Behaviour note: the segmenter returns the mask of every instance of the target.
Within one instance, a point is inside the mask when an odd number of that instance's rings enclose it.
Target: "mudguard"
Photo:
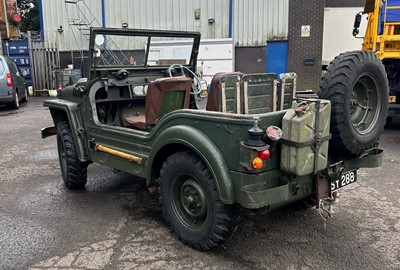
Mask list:
[[[79,122],[79,117],[76,112],[77,103],[69,101],[63,100],[46,100],[43,105],[49,107],[55,124],[57,120],[55,116],[57,111],[61,111],[66,114],[72,131],[74,136],[73,137],[77,150],[78,157],[81,162],[88,161],[89,159],[88,153],[86,145],[85,133],[83,128]]]
[[[222,154],[217,147],[207,135],[195,128],[183,125],[177,125],[164,130],[156,140],[153,145],[148,165],[152,167],[155,159],[162,148],[171,144],[179,144],[184,145],[194,151],[206,164],[215,180],[221,201],[226,204],[231,204],[235,203],[234,186],[231,178],[230,171]],[[146,177],[149,185],[152,180],[152,170],[148,170],[147,177]]]

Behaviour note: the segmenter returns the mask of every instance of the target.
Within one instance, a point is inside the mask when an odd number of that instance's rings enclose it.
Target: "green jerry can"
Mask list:
[[[327,165],[330,128],[331,104],[329,100],[317,100],[297,100],[293,102],[292,107],[283,117],[282,128],[283,136],[282,134],[281,154],[280,167],[282,171],[295,175],[300,176],[311,174],[324,169]],[[315,143],[317,140],[321,142],[317,148]],[[317,129],[319,129],[319,134],[315,134]]]

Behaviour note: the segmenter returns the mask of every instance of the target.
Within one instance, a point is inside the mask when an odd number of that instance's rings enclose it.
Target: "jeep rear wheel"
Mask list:
[[[190,152],[178,152],[169,157],[163,165],[160,177],[160,187],[161,199],[164,215],[173,232],[178,236],[179,240],[197,250],[209,250],[217,246],[227,240],[234,230],[236,223],[236,207],[233,205],[228,205],[224,204],[220,201],[213,177],[204,162],[196,155]]]
[[[332,102],[331,125],[332,139],[330,143],[331,148],[336,152],[343,154],[354,155],[359,155],[376,144],[383,130],[388,110],[388,82],[384,67],[378,57],[373,53],[361,51],[354,51],[341,54],[334,59],[329,66],[321,81],[319,94],[320,98],[328,99]]]
[[[80,161],[78,157],[70,126],[67,122],[60,121],[56,124],[57,130],[57,142],[59,158],[62,176],[64,181],[66,185],[69,189],[80,189],[84,188],[87,181],[87,170],[88,164]]]

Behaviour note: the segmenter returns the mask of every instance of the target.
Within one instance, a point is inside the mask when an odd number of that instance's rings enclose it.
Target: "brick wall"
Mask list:
[[[321,66],[322,50],[323,30],[324,8],[324,1],[318,0],[289,0],[289,34],[288,49],[288,71],[294,72],[298,75],[297,86],[299,90],[304,90],[309,89],[318,90],[321,76]],[[310,24],[310,37],[301,37],[301,26]],[[314,58],[314,65],[305,65],[303,61],[307,58]]]
[[[235,47],[235,71],[239,71],[245,73],[260,73],[265,72],[266,62],[266,46],[259,46],[255,47]]]
[[[328,7],[363,7],[365,4],[365,0],[325,0],[325,6]]]

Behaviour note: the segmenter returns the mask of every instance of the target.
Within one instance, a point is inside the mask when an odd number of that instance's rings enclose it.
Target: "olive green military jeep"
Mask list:
[[[87,78],[60,91],[59,98],[45,101],[44,106],[49,107],[55,126],[42,129],[42,138],[56,134],[62,178],[69,189],[84,188],[87,180],[87,167],[92,161],[145,179],[150,191],[159,192],[165,220],[182,242],[198,250],[208,250],[223,243],[233,232],[239,208],[271,210],[293,203],[312,200],[317,208],[328,216],[332,213],[331,206],[338,195],[337,190],[356,181],[358,168],[381,166],[383,151],[378,148],[378,141],[384,125],[388,107],[386,74],[381,64],[374,54],[363,52],[351,52],[339,55],[330,65],[321,81],[320,98],[314,93],[297,91],[295,74],[265,74],[219,73],[214,76],[208,91],[203,79],[195,74],[201,34],[192,32],[92,28],[90,34]]]

